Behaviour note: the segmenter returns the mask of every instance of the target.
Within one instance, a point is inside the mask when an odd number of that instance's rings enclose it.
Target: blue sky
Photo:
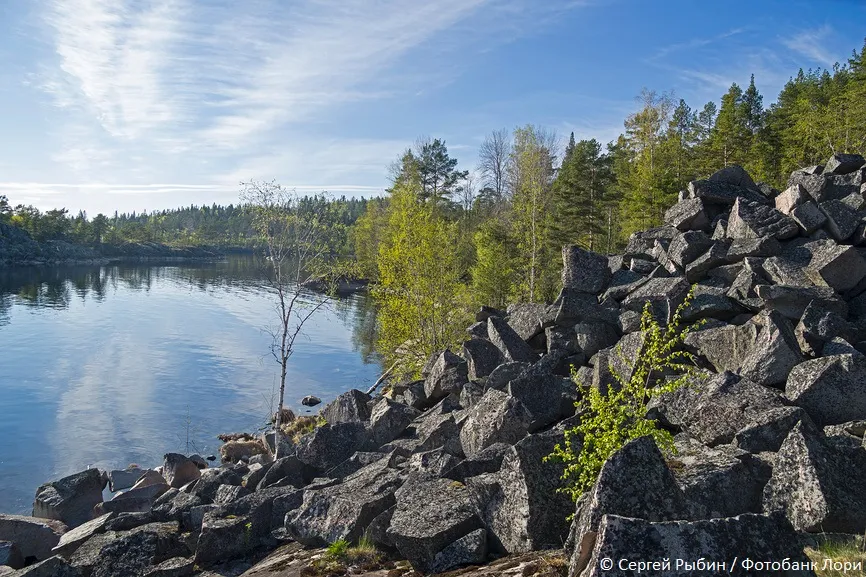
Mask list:
[[[0,0],[0,190],[11,202],[107,213],[237,201],[240,180],[274,179],[299,191],[357,195],[380,194],[387,181],[387,166],[421,134],[444,138],[463,168],[473,169],[479,144],[491,130],[533,123],[555,130],[564,140],[572,130],[578,138],[615,139],[641,88],[673,91],[696,108],[720,96],[733,81],[746,85],[752,72],[767,105],[797,68],[829,67],[863,45],[866,1],[730,0],[723,2],[667,0]]]

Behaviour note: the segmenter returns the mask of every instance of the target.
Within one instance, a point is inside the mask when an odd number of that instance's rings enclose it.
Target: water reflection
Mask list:
[[[266,421],[276,383],[276,366],[268,352],[270,338],[261,328],[273,322],[273,300],[263,286],[257,263],[251,258],[233,257],[222,262],[156,266],[86,266],[0,270],[0,415],[0,437],[9,440],[0,451],[0,512],[26,512],[38,484],[88,466],[123,467],[132,462],[150,466],[158,462],[164,452],[195,446],[199,451],[216,452],[215,434],[235,430],[254,430]],[[291,359],[287,385],[287,402],[301,413],[300,398],[313,393],[327,401],[348,388],[366,388],[374,382],[381,370],[373,348],[375,312],[364,294],[332,302],[310,322]],[[311,304],[317,295],[305,294],[303,302]]]

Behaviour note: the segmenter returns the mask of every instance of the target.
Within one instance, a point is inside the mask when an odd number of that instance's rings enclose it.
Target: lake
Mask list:
[[[264,330],[278,319],[258,265],[250,256],[232,256],[220,262],[190,264],[82,266],[0,269],[0,512],[29,514],[36,488],[43,483],[89,467],[124,468],[132,462],[146,467],[159,465],[165,452],[218,454],[217,433],[260,430],[265,426],[278,388],[278,366],[270,353],[271,336]],[[285,403],[301,415],[309,411],[299,400],[309,393],[326,402],[349,388],[368,389],[382,372],[371,346],[375,316],[365,294],[332,300],[308,322],[290,360]],[[303,298],[306,305],[320,297],[308,292]]]

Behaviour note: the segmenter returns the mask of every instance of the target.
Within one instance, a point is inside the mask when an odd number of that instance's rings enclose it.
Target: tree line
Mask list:
[[[385,197],[371,200],[351,231],[353,251],[363,275],[372,280],[379,307],[380,351],[405,365],[408,373],[418,370],[431,352],[459,344],[471,319],[468,311],[479,305],[503,307],[512,302],[551,302],[560,288],[561,246],[573,243],[609,255],[622,248],[632,232],[662,224],[664,211],[675,203],[688,182],[735,163],[745,167],[757,180],[777,189],[785,188],[788,175],[797,168],[818,164],[838,152],[866,153],[866,45],[846,62],[827,70],[801,70],[787,82],[773,103],[766,107],[753,75],[744,89],[735,82],[721,98],[696,109],[670,92],[642,90],[635,111],[624,120],[623,133],[605,145],[594,139],[575,140],[573,132],[564,147],[552,131],[533,125],[491,132],[480,147],[475,171],[461,170],[442,139],[422,138],[400,156],[391,169],[391,185]]]

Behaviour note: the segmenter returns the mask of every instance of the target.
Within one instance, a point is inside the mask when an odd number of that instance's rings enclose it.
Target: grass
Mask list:
[[[341,577],[347,574],[350,568],[356,567],[366,571],[381,569],[386,560],[383,554],[379,552],[370,538],[365,534],[359,540],[357,544],[353,546],[348,540],[341,539],[328,546],[324,554],[302,570],[301,575],[305,577]]]
[[[866,570],[855,571],[822,567],[826,558],[839,563],[859,563],[866,569],[866,535],[849,540],[837,540],[829,539],[820,544],[817,548],[807,548],[806,553],[809,559],[817,563],[816,574],[820,577],[847,577],[866,576]]]
[[[287,437],[291,438],[293,443],[297,444],[302,436],[327,423],[322,416],[300,416],[282,426],[282,431]]]

